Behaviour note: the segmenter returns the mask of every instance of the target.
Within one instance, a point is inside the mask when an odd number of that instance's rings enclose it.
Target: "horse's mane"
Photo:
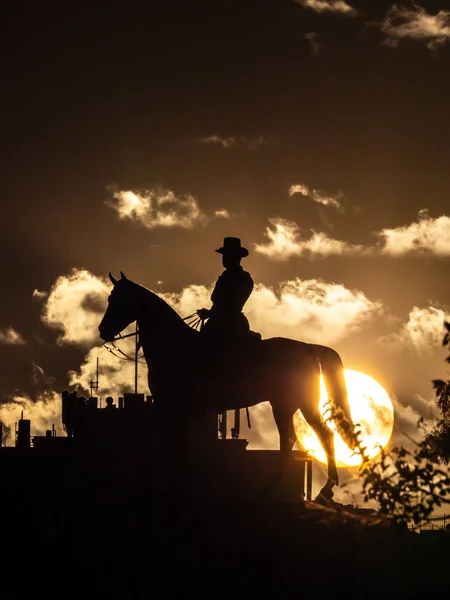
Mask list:
[[[130,280],[127,281],[137,288],[139,294],[143,299],[144,303],[146,298],[148,298],[147,302],[158,308],[160,310],[167,315],[167,318],[177,320],[181,323],[187,327],[188,326],[183,319],[177,312],[173,307],[157,294],[151,290]]]

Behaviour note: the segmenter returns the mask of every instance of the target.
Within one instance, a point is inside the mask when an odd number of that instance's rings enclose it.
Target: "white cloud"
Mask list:
[[[212,136],[197,137],[196,142],[203,144],[210,144],[222,146],[223,148],[227,149],[239,147],[250,150],[256,149],[260,147],[269,145],[275,141],[261,136],[254,138],[242,136],[235,136],[223,137],[216,135],[210,135]]]
[[[334,255],[354,254],[356,253],[369,252],[359,245],[355,245],[328,237],[325,233],[312,231],[312,236],[308,239],[302,239],[300,230],[298,226],[295,222],[277,218],[269,219],[271,226],[267,227],[265,234],[269,241],[264,244],[255,244],[255,251],[265,255],[275,260],[284,261],[294,256],[323,257]]]
[[[351,333],[360,329],[375,315],[382,310],[381,302],[369,300],[361,291],[348,289],[343,285],[316,280],[302,280],[298,279],[281,282],[276,290],[263,285],[257,285],[246,306],[246,310],[252,327],[267,337],[281,336],[304,341],[325,344],[337,343]]]
[[[110,187],[114,199],[106,201],[106,204],[115,210],[121,219],[127,219],[137,222],[150,229],[158,227],[176,227],[188,229],[208,221],[208,217],[200,208],[196,199],[191,195],[176,196],[172,190],[157,188],[150,190],[135,191],[128,190],[122,191]],[[214,216],[223,218],[227,216],[227,210],[219,209]]]
[[[224,209],[222,209],[214,211],[214,215],[217,217],[224,218],[229,218],[230,216],[230,214],[228,210]]]
[[[392,334],[379,339],[380,343],[390,346],[400,346],[404,348],[406,344],[413,348],[418,352],[423,353],[428,353],[442,346],[442,341],[444,334],[444,321],[449,320],[449,316],[441,309],[433,306],[422,308],[414,306],[410,312],[407,321],[398,332]]]
[[[450,217],[443,215],[435,219],[429,218],[425,212],[421,211],[418,221],[410,224],[391,229],[383,229],[377,235],[382,238],[383,242],[382,252],[394,256],[398,256],[410,253],[431,253],[440,256],[450,256]]]
[[[381,26],[381,31],[387,35],[385,45],[394,47],[398,45],[400,40],[407,38],[426,41],[428,49],[435,49],[445,44],[450,39],[450,11],[446,11],[442,10],[433,15],[427,12],[424,8],[413,3],[411,8],[394,4],[389,10]]]
[[[108,344],[115,354],[107,350],[103,346],[93,348],[87,353],[79,370],[73,370],[69,372],[69,385],[80,389],[87,395],[90,389],[90,382],[96,378],[97,356],[99,360],[99,387],[98,396],[104,398],[109,395],[117,398],[127,392],[135,392],[135,363],[130,360],[126,360],[118,351]],[[140,355],[138,366],[138,393],[150,394],[147,377],[147,367]],[[117,347],[129,356],[135,356],[135,338],[131,337],[117,343]],[[125,332],[132,332],[128,328]]]
[[[5,445],[14,445],[14,437],[15,425],[20,418],[23,410],[23,419],[31,419],[31,435],[45,435],[46,430],[51,429],[53,424],[58,435],[62,435],[63,431],[61,419],[61,397],[55,392],[44,392],[38,401],[34,401],[26,395],[17,395],[13,397],[8,401],[0,404],[0,421],[3,426],[4,437],[3,441]]]
[[[116,210],[120,218],[134,220],[148,228],[163,227],[172,227],[191,228],[204,218],[195,198],[190,195],[178,197],[170,190],[156,189],[139,192],[127,191],[115,191],[113,195],[115,202],[108,201],[108,205]]]
[[[101,318],[105,310],[111,286],[109,280],[95,276],[87,270],[73,269],[69,275],[60,276],[55,282],[44,305],[42,320],[49,326],[62,332],[58,340],[60,344],[69,343],[89,347],[100,341],[97,328]]]
[[[423,308],[414,307],[409,314],[409,319],[404,328],[407,337],[411,342],[415,348],[420,349],[430,348],[434,346],[441,346],[444,333],[444,322],[446,318],[444,311],[435,307]]]
[[[36,289],[35,289],[32,294],[32,297],[35,299],[39,300],[47,297],[48,293],[44,291],[40,291]]]
[[[370,246],[357,245],[329,237],[326,233],[310,230],[312,235],[308,238],[304,238],[299,227],[295,222],[280,218],[269,219],[270,226],[266,228],[265,235],[269,240],[265,243],[254,245],[255,251],[265,255],[274,260],[285,261],[294,256],[325,257],[332,255],[352,255],[371,256],[383,254],[397,257],[412,253],[419,255],[432,254],[443,257],[450,256],[450,217],[444,215],[435,219],[429,218],[427,212],[423,210],[419,212],[419,221],[392,229],[386,228],[374,234],[380,239],[380,243]],[[306,194],[302,186],[292,186],[298,189],[291,193],[299,193]]]
[[[355,9],[344,0],[295,0],[296,3],[301,5],[302,7],[311,9],[319,13],[325,12],[329,12],[345,14],[349,16],[355,16],[357,13]]]
[[[13,327],[8,327],[0,331],[0,345],[24,345],[26,342],[22,337]]]
[[[293,196],[295,194],[300,194],[306,197],[310,198],[315,202],[321,204],[325,206],[331,206],[342,212],[345,210],[341,200],[345,197],[341,191],[337,196],[329,196],[324,194],[318,190],[311,189],[306,186],[302,184],[297,184],[290,186],[289,191],[289,196]]]
[[[255,251],[261,253],[278,260],[286,260],[291,257],[300,255],[301,251],[298,238],[299,234],[299,229],[297,224],[291,221],[280,219],[269,219],[271,226],[266,228],[266,236],[270,240],[265,244],[255,244]]]

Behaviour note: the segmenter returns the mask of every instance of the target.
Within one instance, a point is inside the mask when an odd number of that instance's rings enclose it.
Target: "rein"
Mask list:
[[[135,331],[126,335],[121,335],[120,333],[110,342],[104,342],[103,347],[117,358],[121,360],[128,360],[142,364],[146,364],[145,360],[138,360],[144,358],[144,354],[136,358],[131,357],[119,348],[114,342],[125,339],[134,336],[138,337],[139,332]],[[137,338],[137,345],[139,350],[139,341]],[[111,344],[112,348],[107,345],[107,344]],[[119,354],[115,353],[118,352]]]
[[[117,358],[121,360],[129,360],[133,362],[136,362],[140,364],[146,364],[145,360],[138,360],[144,358],[144,355],[139,356],[138,359],[131,357],[120,349],[114,342],[121,338],[117,338],[111,342],[104,342],[103,347]],[[106,345],[111,343],[112,348]],[[115,352],[119,353],[123,356],[121,356]],[[135,333],[130,335],[136,335]],[[128,337],[127,335],[122,337]]]
[[[197,314],[196,312],[184,318],[183,319],[190,327],[199,331],[200,331],[204,323],[204,319],[200,318]]]
[[[103,347],[117,358],[121,360],[128,360],[142,364],[146,364],[144,360],[138,360],[144,358],[143,354],[137,359],[130,356],[120,349],[115,343],[116,342],[131,337],[140,335],[138,331],[136,331],[125,335],[119,334],[110,342],[104,342]],[[196,312],[182,319],[190,326],[190,327],[199,331],[203,325],[204,320],[199,317]],[[112,347],[106,345],[110,343]],[[137,341],[138,346],[139,348],[139,341]]]

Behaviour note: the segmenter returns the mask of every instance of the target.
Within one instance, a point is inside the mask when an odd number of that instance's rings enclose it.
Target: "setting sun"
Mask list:
[[[350,407],[354,423],[359,425],[363,445],[369,458],[374,458],[379,452],[379,448],[387,445],[392,434],[394,419],[394,415],[392,402],[384,388],[371,377],[360,372],[345,369],[345,378],[348,391]],[[294,417],[294,423],[297,439],[300,446],[309,452],[311,456],[320,462],[326,464],[326,455],[316,435],[298,410]],[[334,422],[329,422],[330,427],[335,433],[335,453],[338,467],[347,467],[358,466],[362,463],[359,454],[354,454],[346,445],[338,434]],[[326,411],[326,406],[328,399],[323,378],[321,376],[321,389],[320,408],[323,415]]]

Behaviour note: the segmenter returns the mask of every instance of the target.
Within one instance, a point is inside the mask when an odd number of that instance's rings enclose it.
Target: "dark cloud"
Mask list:
[[[83,299],[80,305],[82,310],[89,312],[94,313],[100,316],[105,312],[105,299],[101,295],[93,293],[95,294],[87,294]]]

